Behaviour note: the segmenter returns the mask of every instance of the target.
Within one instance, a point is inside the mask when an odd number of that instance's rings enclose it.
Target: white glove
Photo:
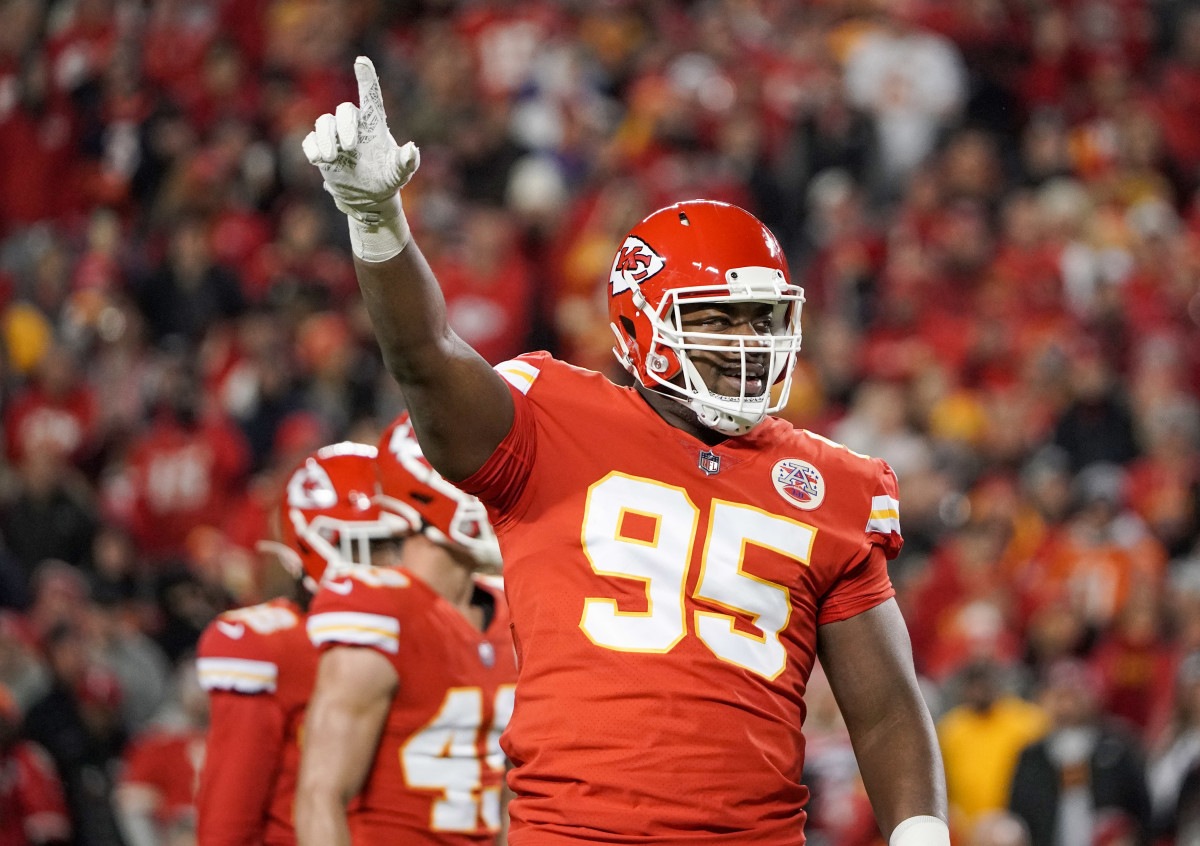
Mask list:
[[[324,177],[324,188],[334,199],[337,207],[349,217],[352,250],[364,261],[380,262],[399,254],[411,239],[398,192],[409,180],[420,164],[419,150],[412,141],[400,147],[388,129],[377,73],[370,58],[359,56],[354,65],[359,95],[359,107],[346,101],[337,107],[336,116],[326,113],[317,118],[314,130],[303,139],[303,150],[309,161],[318,167]]]

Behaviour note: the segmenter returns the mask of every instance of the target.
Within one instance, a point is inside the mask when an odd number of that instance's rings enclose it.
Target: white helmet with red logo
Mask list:
[[[730,436],[744,434],[787,403],[792,371],[801,343],[800,313],[804,299],[802,287],[792,285],[783,252],[773,234],[751,214],[735,206],[712,201],[694,200],[675,204],[653,213],[633,228],[616,254],[609,278],[609,321],[617,341],[613,351],[623,366],[645,387],[651,387],[691,407],[703,424]],[[774,306],[769,336],[735,336],[682,330],[681,306],[718,304],[764,302]],[[732,397],[713,393],[689,360],[689,352],[704,350],[741,356],[741,394]],[[746,370],[749,360],[765,358],[763,369],[768,388],[759,395],[746,395]],[[783,383],[773,403],[769,386]]]
[[[266,541],[259,544],[260,549],[275,552],[288,570],[314,592],[328,568],[343,569],[352,564],[370,564],[370,543],[375,540],[404,536],[411,533],[412,525],[400,515],[384,510],[375,502],[378,486],[375,468],[376,448],[369,445],[343,442],[320,448],[302,462],[289,476],[284,489],[279,514],[279,528],[283,543]]]
[[[485,568],[498,569],[502,564],[499,546],[484,506],[477,498],[462,491],[444,479],[425,459],[406,411],[400,415],[384,432],[379,445],[377,463],[381,491],[376,501],[385,509],[402,517],[430,539],[441,545],[460,547]]]

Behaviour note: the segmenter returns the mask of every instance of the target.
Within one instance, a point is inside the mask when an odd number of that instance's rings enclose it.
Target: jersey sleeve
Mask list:
[[[863,557],[848,568],[823,596],[819,607],[817,623],[821,625],[846,619],[881,604],[895,595],[887,570],[887,559],[882,548],[872,544],[866,549]]]
[[[488,508],[490,520],[497,529],[516,516],[521,498],[535,462],[537,445],[535,412],[527,395],[540,376],[542,368],[551,359],[546,353],[532,353],[498,364],[495,369],[508,383],[514,406],[514,422],[508,434],[481,468],[457,486],[478,497]]]
[[[897,556],[903,544],[899,521],[898,485],[894,472],[885,461],[873,457],[870,461],[874,471],[869,508],[863,532],[863,539],[861,551],[833,583],[822,598],[818,615],[818,625],[846,619],[876,606],[895,595],[887,568],[887,562]]]
[[[227,689],[210,690],[210,724],[204,763],[196,800],[198,819],[197,838],[198,846],[257,846],[263,843],[268,813],[285,739],[286,715],[273,696],[247,695]]]
[[[904,544],[900,528],[898,483],[893,470],[886,462],[880,459],[871,459],[877,468],[877,475],[865,532],[868,542],[880,547],[888,560],[895,559]]]
[[[395,591],[405,589],[410,583],[405,575],[395,570],[365,566],[355,566],[339,572],[337,578],[326,580],[314,599],[307,622],[307,633],[313,645],[322,650],[341,645],[361,646],[375,649],[389,658],[398,654],[401,634],[401,622],[397,615]]]
[[[279,667],[271,643],[250,624],[228,612],[218,617],[203,633],[197,649],[197,670],[201,686],[207,691],[230,691],[245,694],[274,694],[278,686]]]

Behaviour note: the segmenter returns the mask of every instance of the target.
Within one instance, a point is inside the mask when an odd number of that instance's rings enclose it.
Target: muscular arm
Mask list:
[[[419,167],[420,153],[412,142],[399,147],[389,129],[378,75],[370,59],[360,55],[353,66],[358,85],[358,104],[341,103],[334,114],[321,114],[301,145],[308,160],[321,170],[325,186],[340,210],[348,215],[356,273],[387,366],[402,388],[424,454],[442,476],[458,482],[479,469],[510,429],[514,408],[504,380],[448,327],[443,296],[429,266],[412,240],[397,194]]]
[[[865,785],[881,831],[888,837],[897,824],[911,816],[926,815],[947,819],[945,778],[933,723],[918,687],[907,630],[895,600],[889,601],[845,620],[820,626],[818,634],[818,653],[847,726]]]
[[[299,846],[350,846],[350,837],[346,817],[347,804],[359,792],[370,770],[391,703],[398,686],[397,674],[388,659],[372,649],[359,647],[334,647],[322,656],[312,697],[306,715],[303,750],[295,806],[296,833]]]
[[[442,475],[453,481],[461,481],[479,469],[510,430],[514,414],[511,395],[503,378],[451,330],[446,320],[445,303],[437,281],[416,244],[410,242],[397,257],[378,263],[355,259],[356,273],[386,366],[401,387],[425,456]]]

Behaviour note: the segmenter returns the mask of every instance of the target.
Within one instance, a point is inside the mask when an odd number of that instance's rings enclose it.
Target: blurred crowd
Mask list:
[[[367,53],[380,70],[394,135],[421,145],[422,170],[403,194],[408,219],[444,287],[453,328],[493,363],[538,347],[617,379],[602,285],[622,234],[655,207],[696,196],[733,202],[756,212],[782,240],[805,296],[805,353],[787,414],[797,424],[890,462],[899,475],[906,546],[892,571],[945,752],[956,840],[974,846],[1079,846],[1200,840],[1200,4],[1173,0],[0,0],[0,773],[0,845],[190,843],[190,787],[203,749],[204,707],[190,663],[198,632],[220,610],[275,595],[283,577],[258,554],[282,474],[313,448],[343,437],[373,443],[402,400],[381,366],[352,272],[345,226],[299,145],[317,115],[355,96],[352,57]],[[832,699],[818,673],[808,694],[810,840],[820,846],[867,846],[878,839]]]

